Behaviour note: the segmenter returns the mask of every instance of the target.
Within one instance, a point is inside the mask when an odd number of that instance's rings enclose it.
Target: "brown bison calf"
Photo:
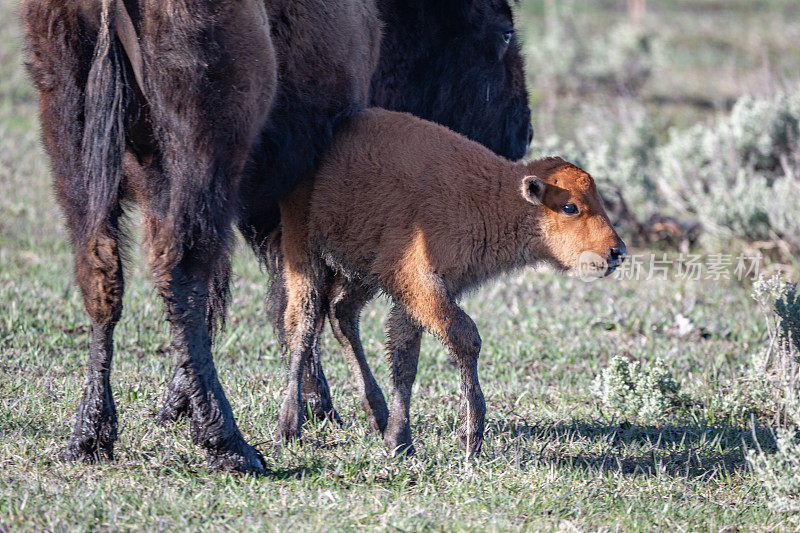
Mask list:
[[[318,317],[327,310],[334,332],[358,381],[363,404],[374,428],[384,432],[388,448],[413,453],[409,421],[410,394],[416,374],[422,331],[427,329],[449,348],[461,369],[461,392],[458,437],[469,454],[479,451],[483,440],[485,405],[476,370],[482,340],[473,321],[456,303],[459,295],[498,274],[526,265],[549,264],[566,273],[576,273],[585,253],[598,259],[587,264],[600,275],[612,272],[625,256],[625,246],[611,225],[591,177],[580,168],[554,157],[525,164],[514,163],[443,127],[405,114],[372,108],[351,120],[338,132],[313,181],[306,182],[281,204],[282,240],[288,303],[284,319],[290,353],[289,383],[280,412],[280,428],[285,438],[299,437],[302,422],[301,379],[318,335]],[[364,356],[358,330],[360,309],[377,291],[383,291],[395,301],[388,323],[387,341],[392,378],[392,400],[389,412]]]

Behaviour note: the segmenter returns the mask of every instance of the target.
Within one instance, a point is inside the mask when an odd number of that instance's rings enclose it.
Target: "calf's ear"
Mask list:
[[[546,189],[546,184],[536,176],[531,175],[529,176],[525,176],[522,181],[521,191],[524,198],[530,203],[534,205],[542,205],[544,196]]]

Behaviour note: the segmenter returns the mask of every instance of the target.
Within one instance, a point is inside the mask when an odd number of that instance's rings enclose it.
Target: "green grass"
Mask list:
[[[82,390],[88,345],[87,320],[72,277],[71,251],[50,187],[47,162],[38,142],[35,97],[20,67],[19,33],[11,0],[0,0],[0,441],[0,530],[195,529],[275,530],[434,529],[652,530],[795,529],[797,518],[770,512],[764,492],[742,459],[753,439],[748,420],[708,406],[747,374],[750,357],[764,341],[765,329],[747,283],[667,280],[584,283],[531,272],[506,277],[464,300],[464,308],[475,318],[485,343],[479,367],[488,408],[486,442],[479,462],[467,462],[454,437],[459,374],[441,347],[426,336],[412,406],[412,425],[419,455],[407,460],[389,459],[379,438],[369,432],[344,361],[328,334],[323,357],[343,426],[317,425],[306,428],[304,442],[284,446],[277,442],[276,417],[286,368],[263,310],[264,277],[250,254],[239,249],[229,325],[215,348],[219,372],[245,436],[264,452],[271,474],[261,478],[209,473],[184,424],[169,428],[155,426],[154,416],[173,363],[161,310],[134,245],[130,248],[124,316],[117,330],[113,385],[121,421],[115,462],[91,466],[63,462],[60,458]],[[616,353],[646,364],[661,356],[695,403],[657,426],[619,420],[603,411],[588,391],[594,377]],[[363,339],[380,383],[388,385],[381,330],[389,307],[380,299],[363,313]],[[668,15],[691,26],[699,15],[688,9],[708,2],[668,2]],[[760,444],[769,450],[768,415],[757,418]],[[695,324],[689,335],[681,336],[675,326],[679,313]],[[780,11],[735,4],[754,17]],[[757,27],[761,39],[771,39],[779,32]],[[600,14],[612,17],[616,4],[604,3]]]

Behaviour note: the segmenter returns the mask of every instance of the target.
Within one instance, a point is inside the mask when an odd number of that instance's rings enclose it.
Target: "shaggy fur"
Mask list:
[[[189,414],[194,442],[206,449],[210,469],[260,472],[265,468],[261,455],[244,441],[218,379],[211,354],[211,326],[223,315],[229,275],[232,226],[242,211],[241,192],[277,197],[306,175],[328,139],[305,139],[332,130],[337,120],[354,112],[368,97],[369,80],[378,58],[380,27],[375,7],[370,0],[236,0],[123,0],[25,0],[22,6],[29,70],[39,92],[44,143],[51,158],[57,192],[75,248],[75,271],[92,324],[88,379],[65,457],[90,461],[112,456],[118,423],[110,383],[114,327],[121,314],[124,282],[119,248],[123,200],[136,201],[144,216],[148,260],[172,330],[178,363],[161,419],[169,419],[172,411]],[[116,13],[127,10],[139,43],[126,38],[126,47],[137,46],[142,67],[133,68],[118,39]],[[141,70],[141,88],[134,81],[134,70]]]
[[[520,45],[514,31],[513,13],[507,0],[444,0],[433,2],[426,0],[377,0],[385,27],[379,63],[372,80],[371,106],[409,113],[447,126],[457,132],[486,146],[496,153],[513,160],[523,157],[530,144],[533,134]]]
[[[409,113],[444,125],[486,146],[498,154],[511,159],[521,158],[529,146],[533,133],[520,46],[515,35],[512,12],[506,0],[445,0],[434,2],[419,0],[379,0],[378,5],[385,28],[378,66],[372,78],[370,105]],[[305,366],[303,392],[309,411],[317,418],[339,418],[334,410],[318,352],[316,348],[311,364]],[[270,291],[268,310],[272,322],[283,340],[282,325],[286,302],[286,290],[282,283],[279,234],[272,244],[262,249],[262,257],[274,281]],[[268,202],[260,207],[262,217],[270,213],[268,223],[277,224],[278,218]],[[273,229],[269,224],[262,224],[262,228]],[[266,234],[263,229],[259,238],[264,239]],[[333,293],[325,295],[329,299],[335,298]]]
[[[328,309],[335,333],[359,379],[359,387],[373,427],[383,431],[388,448],[413,452],[409,422],[410,395],[417,368],[421,332],[427,329],[449,348],[461,369],[461,395],[458,436],[470,455],[480,450],[483,437],[485,406],[476,371],[481,339],[474,322],[455,302],[464,291],[513,268],[546,263],[568,273],[577,270],[583,252],[592,252],[606,261],[593,267],[607,275],[623,260],[624,246],[609,221],[591,176],[557,157],[525,164],[513,163],[443,127],[405,114],[372,108],[350,121],[336,136],[313,180],[303,184],[281,204],[283,272],[289,300],[283,320],[290,352],[289,381],[280,413],[280,428],[285,438],[299,437],[303,420],[302,381],[303,367],[311,359],[325,300],[325,283],[333,283]],[[387,333],[392,383],[392,402],[387,421],[375,413],[381,409],[372,396],[377,386],[368,368],[358,334],[359,309],[379,290],[394,300]],[[576,205],[578,213],[569,215],[567,203]]]

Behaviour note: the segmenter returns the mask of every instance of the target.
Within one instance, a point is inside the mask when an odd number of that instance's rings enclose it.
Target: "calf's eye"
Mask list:
[[[507,30],[502,33],[502,37],[504,44],[508,45],[510,42],[515,31],[511,30]]]
[[[579,211],[577,207],[574,203],[567,203],[562,206],[562,210],[565,214],[570,215],[574,215],[578,214]]]

